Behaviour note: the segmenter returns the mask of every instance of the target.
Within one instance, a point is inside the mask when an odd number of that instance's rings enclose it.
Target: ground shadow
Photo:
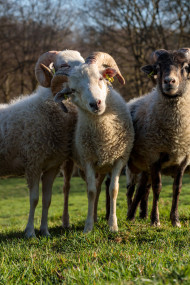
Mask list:
[[[85,221],[86,220],[82,220],[66,229],[61,226],[62,225],[58,226],[49,227],[50,237],[46,237],[42,236],[39,230],[35,228],[36,238],[31,238],[29,239],[25,237],[24,231],[10,231],[7,233],[0,233],[0,243],[3,242],[10,242],[16,240],[41,241],[39,240],[46,239],[51,239],[64,236],[69,239],[72,235],[76,233],[80,235],[80,233],[82,234],[84,229]],[[141,228],[136,238],[137,242],[147,242],[151,239],[150,238],[154,240],[155,236],[153,235],[152,237],[148,237],[145,231],[144,232],[144,228],[149,229],[153,229],[150,225],[144,224],[143,226],[142,219],[136,218],[136,222],[140,221],[139,222],[140,224],[137,223],[127,221],[126,228],[127,229],[123,232],[113,233],[109,232],[109,234],[107,233],[107,236],[108,240],[114,240],[117,235],[121,236],[122,234],[126,235],[126,232],[131,230],[129,229],[134,226],[135,227]],[[182,224],[182,228],[187,229],[189,228],[189,217],[183,216],[183,214],[180,218],[181,224]],[[100,231],[107,231],[105,227],[106,227],[105,223],[103,222],[107,220],[103,217],[102,216],[100,220],[97,224],[96,222],[97,229],[98,227]],[[159,231],[165,233],[166,229],[161,227],[159,228],[155,228],[155,233],[153,234],[157,235]],[[171,228],[176,229],[171,226]],[[164,221],[161,222],[164,224]]]
[[[11,231],[8,233],[0,233],[0,243],[2,242],[9,241],[17,239],[23,239],[24,237],[24,232],[22,231]]]
[[[29,240],[35,240],[47,238],[51,238],[61,236],[66,234],[67,233],[71,233],[71,234],[75,232],[83,232],[84,228],[85,221],[81,221],[83,222],[80,222],[76,225],[72,225],[71,227],[67,228],[66,229],[61,226],[50,227],[49,230],[51,236],[49,237],[43,237],[38,229],[35,229],[36,237],[32,238],[26,238],[25,235],[24,231],[10,231],[7,233],[0,233],[0,243],[3,242],[22,239]]]

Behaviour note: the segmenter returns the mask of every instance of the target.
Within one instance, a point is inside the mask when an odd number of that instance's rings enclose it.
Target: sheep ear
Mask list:
[[[49,86],[50,86],[52,78],[53,78],[53,75],[51,71],[48,67],[41,63],[40,66],[43,71],[47,82],[48,82]]]
[[[61,92],[59,92],[55,95],[54,100],[61,108],[65,113],[68,113],[68,109],[66,107],[63,103],[62,101],[64,100],[64,94]]]
[[[123,85],[125,84],[125,80],[124,79],[115,69],[109,67],[107,68],[102,72],[102,76],[108,80],[108,81],[112,83],[114,81],[113,77],[115,76],[117,77],[119,82]]]
[[[69,95],[73,92],[68,88],[64,88],[64,89],[57,93],[54,98],[54,101],[60,105],[63,111],[67,113],[68,111],[66,107],[63,103],[62,101],[65,100],[67,100]]]
[[[60,92],[59,92],[55,95],[54,100],[56,103],[59,103],[63,101],[64,99],[65,101],[64,94],[61,90]]]
[[[111,68],[106,68],[102,73],[102,74],[105,79],[107,74],[109,77],[114,77],[117,73],[117,71],[115,69]]]
[[[59,104],[62,110],[66,113],[68,113],[68,110],[66,106],[64,106],[66,105],[62,103],[64,102],[60,102]]]
[[[141,71],[146,72],[144,73],[148,74],[148,76],[152,77],[157,74],[155,69],[153,65],[146,65],[142,67],[141,66]]]

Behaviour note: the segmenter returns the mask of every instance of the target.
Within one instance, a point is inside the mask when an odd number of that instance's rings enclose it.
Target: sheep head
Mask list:
[[[86,59],[84,64],[63,70],[62,76],[63,76],[65,82],[68,81],[67,86],[69,87],[69,91],[64,88],[63,91],[58,93],[55,98],[55,101],[59,101],[62,95],[63,101],[67,91],[73,102],[75,104],[81,109],[82,109],[93,114],[99,115],[103,114],[106,108],[106,100],[109,89],[108,85],[108,80],[116,76],[121,84],[124,84],[125,82],[114,59],[110,55],[103,53],[98,52],[92,54]],[[55,73],[55,78],[57,75]],[[67,78],[66,80],[65,75]]]
[[[88,64],[97,64],[100,69],[107,66],[107,68],[105,68],[102,70],[102,74],[104,78],[114,78],[112,77],[116,76],[119,82],[123,85],[125,84],[125,80],[121,74],[119,69],[114,59],[109,54],[101,52],[95,52],[93,53],[84,61]],[[108,74],[108,77],[107,76]]]
[[[172,51],[162,50],[164,49],[154,51],[151,56],[152,64],[141,67],[142,71],[146,73],[150,76],[157,76],[157,86],[160,91],[162,95],[168,98],[176,98],[185,94],[185,90],[190,83],[189,81],[190,77],[190,48],[180,48],[182,49]]]
[[[61,68],[73,67],[80,64],[84,62],[84,59],[83,59],[78,51],[69,50],[65,50],[63,51],[49,51],[41,55],[38,60],[35,67],[35,72],[36,78],[40,85],[44,87],[50,87],[51,85],[51,81],[55,72]]]
[[[52,76],[53,78],[53,73],[49,66],[50,66],[51,63],[55,61],[56,55],[60,52],[56,51],[50,51],[41,55],[38,60],[35,67],[35,74],[36,78],[40,85],[41,85],[44,87],[50,87]]]
[[[62,51],[50,51],[45,53],[40,56],[37,62],[35,69],[35,74],[38,81],[41,86],[46,87],[51,87],[52,92],[54,96],[62,89],[64,85],[65,79],[59,71],[61,70],[62,71],[69,68],[76,66],[84,62],[84,59],[83,59],[78,51],[69,50],[66,50]],[[67,113],[67,109],[64,104],[60,101],[59,103],[62,108]],[[53,75],[56,73],[56,76]]]

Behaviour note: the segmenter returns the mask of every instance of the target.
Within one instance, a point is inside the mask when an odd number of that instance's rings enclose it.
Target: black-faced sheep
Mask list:
[[[136,194],[131,204],[134,189],[132,179],[128,186],[128,195],[129,203],[128,218],[133,220],[138,204],[144,194],[143,203],[146,205],[150,183],[152,184],[153,194],[153,206],[151,214],[151,221],[153,225],[159,225],[158,200],[162,185],[161,182],[161,171],[171,166],[173,170],[172,176],[174,177],[173,188],[173,198],[171,212],[170,216],[173,226],[180,226],[178,211],[178,200],[182,185],[182,180],[183,174],[187,166],[190,162],[190,118],[189,114],[190,104],[190,48],[184,48],[176,51],[157,50],[152,54],[153,64],[145,66],[141,69],[146,73],[150,75],[157,76],[157,87],[150,93],[140,98],[137,98],[129,102],[129,106],[135,130],[135,139],[133,148],[128,165],[130,171],[135,175],[141,171],[140,178]],[[146,217],[146,208],[142,215]]]

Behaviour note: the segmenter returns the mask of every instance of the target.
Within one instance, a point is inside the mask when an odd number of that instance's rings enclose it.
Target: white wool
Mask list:
[[[110,230],[117,231],[116,202],[118,187],[119,176],[122,168],[127,162],[133,145],[134,135],[133,126],[129,110],[124,100],[116,91],[109,87],[106,80],[102,78],[101,72],[99,67],[96,63],[90,64],[85,63],[78,66],[71,70],[68,79],[68,86],[74,91],[71,97],[72,101],[78,108],[78,116],[77,125],[73,142],[73,159],[78,166],[84,171],[88,189],[88,214],[85,226],[84,233],[92,230],[94,219],[94,208],[96,189],[97,189],[95,179],[96,175],[104,175],[109,172],[112,173],[111,177],[110,194],[111,198],[110,207],[111,211],[109,221]],[[98,113],[94,112],[93,106],[99,101]]]
[[[79,52],[71,50],[66,50],[59,52],[56,57],[56,59],[54,64],[57,70],[63,62],[68,64],[72,67],[79,65],[84,62],[84,60],[82,56],[81,56]]]
[[[59,105],[54,102],[52,92],[50,88],[39,87],[35,92],[29,95],[21,96],[13,100],[8,104],[4,104],[0,105],[0,176],[25,175],[30,191],[30,210],[28,222],[26,229],[26,236],[30,237],[35,235],[34,228],[34,213],[39,197],[39,181],[42,174],[42,183],[43,205],[41,227],[42,234],[49,235],[47,224],[47,218],[48,210],[51,200],[52,184],[62,164],[70,160],[72,147],[72,139],[75,127],[77,116],[76,108],[68,101],[66,104],[68,113],[63,112]],[[69,64],[69,56],[76,53],[66,51],[66,57]],[[59,56],[59,60],[64,61],[64,50]],[[72,172],[72,166],[66,178],[66,184]],[[76,63],[82,57],[77,53]],[[71,56],[71,62],[74,63],[74,56]]]

